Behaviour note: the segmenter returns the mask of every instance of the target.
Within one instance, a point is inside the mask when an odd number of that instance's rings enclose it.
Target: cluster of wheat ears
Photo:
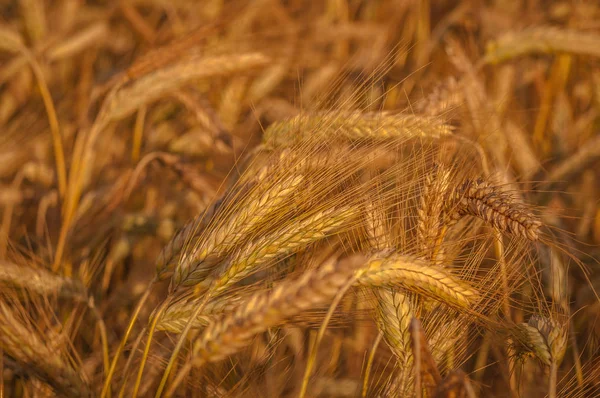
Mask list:
[[[332,0],[326,8],[305,5],[308,13],[325,13],[322,23],[307,22],[297,13],[300,2],[260,1],[261,5],[210,3],[197,17],[201,28],[160,41],[164,19],[173,19],[168,32],[195,19],[193,8],[150,1],[107,7],[56,2],[74,23],[46,41],[49,4],[21,1],[22,22],[0,27],[1,87],[0,125],[6,132],[0,157],[2,222],[0,231],[0,396],[339,396],[450,397],[503,396],[593,396],[598,366],[596,341],[580,349],[569,302],[567,261],[581,266],[574,271],[590,297],[583,306],[599,307],[593,279],[562,229],[536,205],[522,183],[541,170],[538,155],[519,126],[504,118],[501,102],[493,102],[480,75],[484,68],[532,55],[555,57],[543,99],[549,103],[564,89],[573,58],[600,58],[600,35],[554,26],[523,29],[495,38],[475,63],[460,35],[468,31],[474,1],[436,7],[425,0],[381,9],[394,11],[384,32],[367,23],[379,6]],[[590,138],[591,144],[565,160],[535,185],[538,204],[546,204],[557,182],[578,175],[600,158],[598,139]],[[125,68],[103,49],[135,53],[135,43],[120,36],[122,21],[151,46]],[[455,77],[439,79],[419,102],[407,98],[438,63],[450,64]],[[533,142],[548,153],[545,135],[551,115],[543,107],[536,119]],[[514,69],[496,69],[499,93],[518,91]],[[398,21],[404,21],[401,37],[414,37],[414,47],[402,47],[392,40]],[[299,68],[315,68],[298,94],[293,83]],[[78,18],[70,7],[78,8],[90,26],[77,31]],[[15,137],[26,128],[44,133],[21,141]],[[399,81],[393,78],[410,59],[411,73]],[[510,168],[509,151],[522,178],[518,183]],[[432,31],[430,24],[437,12],[446,15]],[[97,70],[110,78],[95,82]],[[2,5],[11,21],[13,8]],[[36,114],[47,117],[43,129]]]

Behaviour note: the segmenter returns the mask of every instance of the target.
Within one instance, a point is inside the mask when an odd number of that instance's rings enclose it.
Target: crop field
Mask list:
[[[0,397],[243,397],[600,398],[600,3],[596,0],[121,0],[0,0]]]

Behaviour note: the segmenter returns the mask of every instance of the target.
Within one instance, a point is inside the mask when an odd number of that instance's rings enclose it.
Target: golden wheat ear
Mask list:
[[[0,346],[6,355],[13,363],[18,371],[33,375],[49,385],[59,394],[66,397],[91,397],[92,393],[87,383],[70,362],[64,359],[64,353],[52,345],[60,342],[64,338],[48,329],[43,336],[36,330],[22,321],[6,303],[0,301]]]
[[[437,139],[452,135],[452,128],[436,117],[397,113],[368,113],[336,111],[313,114],[302,114],[290,119],[274,123],[266,129],[263,138],[264,145],[268,148],[282,148],[292,146],[306,140],[315,140],[366,141],[406,140],[417,138]]]
[[[482,179],[467,179],[454,191],[454,200],[449,203],[448,213],[456,220],[466,215],[476,216],[492,226],[503,232],[534,241],[539,239],[539,230],[542,224],[523,204],[518,202],[514,197]]]
[[[41,268],[33,268],[29,266],[22,266],[11,262],[0,260],[0,287],[6,286],[36,293],[43,296],[55,294],[62,297],[85,301],[87,299],[85,288],[79,281],[57,275],[54,273]]]
[[[246,198],[245,205],[239,214],[233,214],[228,220],[209,231],[203,237],[190,254],[177,264],[171,279],[170,291],[174,291],[180,286],[193,286],[201,282],[212,269],[214,265],[210,258],[221,258],[237,244],[239,240],[247,238],[248,234],[259,224],[279,210],[297,190],[305,177],[300,175],[293,175],[276,182],[265,190],[254,191]]]

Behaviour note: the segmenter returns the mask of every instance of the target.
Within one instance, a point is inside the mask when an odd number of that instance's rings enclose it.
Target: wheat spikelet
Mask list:
[[[347,207],[318,212],[305,219],[295,222],[270,234],[264,236],[249,244],[243,249],[234,254],[222,273],[214,282],[213,290],[219,292],[248,275],[258,266],[276,258],[301,248],[320,239],[324,238],[346,223],[357,214],[357,211]],[[210,283],[207,278],[204,282]]]
[[[334,137],[346,139],[351,141],[368,139],[381,140],[396,138],[437,138],[452,135],[451,127],[440,122],[439,118],[409,114],[365,113],[353,112],[349,113],[339,112],[332,112],[310,115],[300,115],[288,120],[274,123],[266,129],[263,138],[265,146],[274,148],[289,146],[304,140],[322,137]]]
[[[518,32],[510,32],[491,42],[487,46],[484,61],[488,63],[500,63],[523,55],[540,53],[544,54],[563,53],[571,53],[596,57],[600,57],[600,35],[546,26],[538,26]]]
[[[451,207],[448,211],[452,216],[456,220],[465,215],[472,215],[480,218],[499,230],[534,241],[538,239],[538,231],[542,224],[538,219],[521,204],[516,201],[510,194],[503,192],[497,187],[491,185],[481,179],[475,180],[467,179],[456,191],[454,201],[449,202]]]
[[[87,385],[76,370],[67,362],[62,359],[58,352],[49,346],[48,342],[60,342],[60,336],[54,334],[48,329],[43,337],[20,321],[4,302],[0,301],[0,346],[6,355],[12,358],[23,371],[34,375],[49,385],[62,396],[73,397],[90,397],[91,395]]]
[[[188,258],[184,257],[175,269],[171,282],[171,291],[181,285],[192,286],[202,281],[214,264],[209,261],[205,262],[209,256],[221,256],[236,245],[238,241],[245,238],[249,232],[267,217],[277,211],[294,192],[303,180],[303,176],[292,176],[274,184],[264,192],[255,191],[250,194],[247,201],[237,214],[233,214],[230,219],[210,232],[193,251]]]
[[[441,116],[449,110],[462,104],[464,100],[459,84],[455,78],[449,78],[436,85],[425,99],[415,104],[415,108],[418,113],[430,116]]]
[[[316,269],[306,272],[298,279],[280,283],[271,292],[257,293],[241,306],[234,313],[221,317],[209,326],[194,344],[194,362],[198,364],[220,360],[236,352],[247,345],[255,335],[279,324],[289,318],[306,310],[329,301],[335,296],[340,288],[350,282],[355,276],[355,272],[363,263],[363,256],[357,256],[335,263],[330,262]]]
[[[521,323],[518,327],[519,334],[523,337],[520,342],[524,345],[525,351],[534,354],[544,365],[550,366],[552,361],[552,360],[549,348],[543,336],[537,328],[526,323]]]
[[[0,286],[9,286],[30,291],[42,295],[57,294],[61,297],[69,297],[81,299],[85,299],[86,295],[84,286],[80,283],[72,279],[61,277],[49,271],[40,268],[36,269],[28,266],[22,266],[6,261],[0,260]]]
[[[382,258],[375,257],[371,259],[365,269],[361,270],[358,279],[358,283],[367,287],[400,286],[408,290],[425,294],[444,302],[449,302],[462,307],[469,307],[478,297],[477,291],[464,282],[460,281],[443,269],[431,267],[429,263],[409,256],[394,255]]]

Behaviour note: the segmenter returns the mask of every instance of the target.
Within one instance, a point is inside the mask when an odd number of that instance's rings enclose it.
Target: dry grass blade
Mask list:
[[[34,292],[37,294],[44,295],[56,294],[61,297],[70,297],[85,300],[86,296],[85,289],[83,285],[77,281],[59,276],[49,271],[41,269],[37,269],[27,266],[22,266],[9,262],[0,260],[0,287],[7,286]]]
[[[57,344],[62,338],[46,330],[44,337],[39,335],[38,332],[27,326],[15,316],[13,312],[4,302],[0,302],[0,346],[6,355],[14,360],[19,370],[34,375],[51,386],[57,393],[67,397],[88,397],[92,396],[86,383],[78,372],[67,362],[61,356],[57,350],[49,346],[50,342]]]
[[[401,287],[407,290],[426,295],[441,301],[451,303],[460,307],[468,308],[476,301],[479,296],[478,292],[466,283],[453,276],[441,268],[433,268],[428,262],[409,256],[394,255],[386,257],[375,257],[369,261],[365,269],[361,270],[357,281],[360,285],[368,287]]]
[[[314,139],[320,137],[333,137],[352,141],[369,139],[376,140],[426,138],[439,138],[452,135],[451,127],[441,122],[439,118],[409,114],[341,112],[333,112],[312,115],[303,114],[288,120],[274,123],[266,129],[263,138],[264,145],[270,148],[286,147],[307,139]]]

